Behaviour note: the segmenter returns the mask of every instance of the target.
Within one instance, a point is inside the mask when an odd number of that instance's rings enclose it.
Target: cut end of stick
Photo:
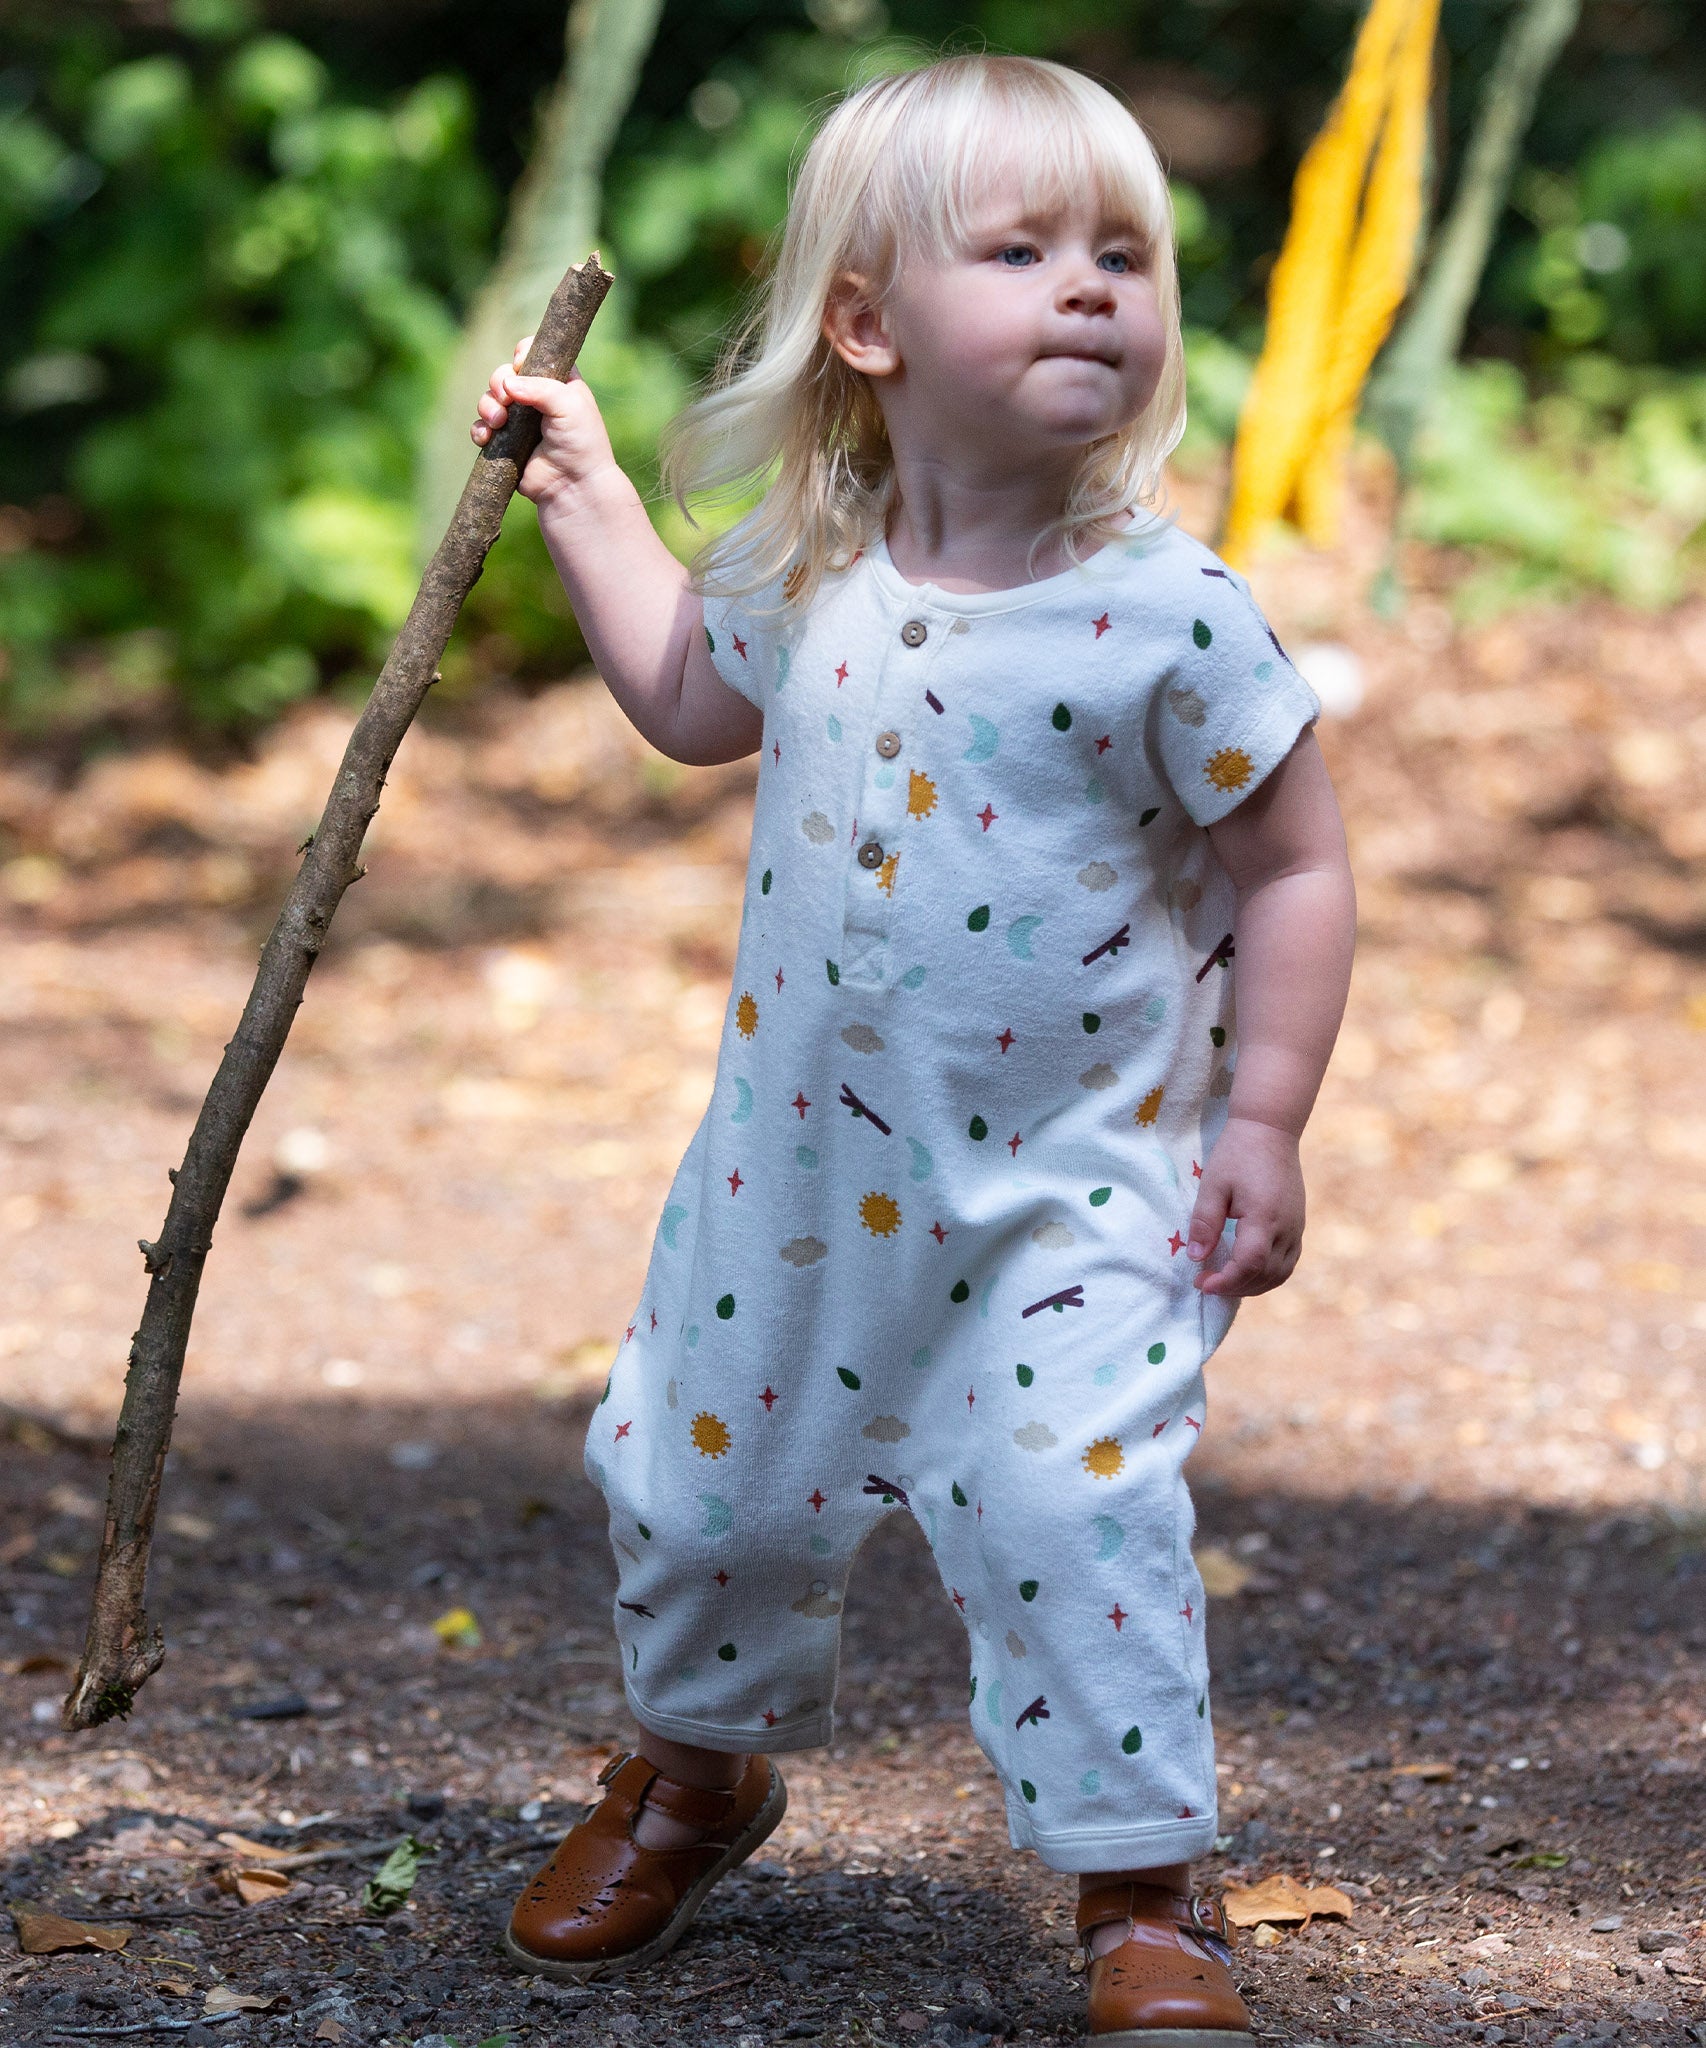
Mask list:
[[[113,1659],[103,1655],[99,1648],[87,1652],[62,1709],[63,1725],[72,1733],[98,1727],[111,1720],[127,1718],[138,1689],[161,1667],[165,1653],[163,1633],[158,1626],[148,1627],[145,1623],[126,1651]]]

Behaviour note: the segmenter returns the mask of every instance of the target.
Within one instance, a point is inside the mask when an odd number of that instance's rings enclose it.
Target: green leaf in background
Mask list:
[[[363,1889],[362,1904],[368,1912],[383,1916],[396,1911],[408,1901],[416,1881],[424,1846],[412,1835],[407,1835],[394,1847]]]

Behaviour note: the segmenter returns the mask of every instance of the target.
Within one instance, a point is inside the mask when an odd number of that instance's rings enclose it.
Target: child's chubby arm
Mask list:
[[[1206,1160],[1188,1233],[1188,1256],[1203,1262],[1216,1247],[1228,1216],[1238,1219],[1233,1248],[1223,1267],[1198,1272],[1196,1284],[1206,1294],[1241,1296],[1269,1291],[1290,1276],[1299,1256],[1306,1205],[1298,1145],[1336,1039],[1348,989],[1355,930],[1355,900],[1343,826],[1328,773],[1312,731],[1307,731],[1253,794],[1209,830],[1212,845],[1237,890],[1234,954],[1238,1055],[1226,1126]]]
[[[650,743],[672,758],[693,765],[733,760],[756,751],[762,740],[762,713],[718,677],[704,639],[702,602],[690,587],[688,573],[658,538],[635,487],[616,462],[596,403],[577,371],[566,381],[522,377],[516,367],[499,366],[480,400],[472,437],[482,445],[506,419],[510,402],[526,403],[541,414],[542,437],[518,484],[537,509],[540,526],[596,666],[627,717]],[[517,365],[530,345],[531,336],[516,348]]]

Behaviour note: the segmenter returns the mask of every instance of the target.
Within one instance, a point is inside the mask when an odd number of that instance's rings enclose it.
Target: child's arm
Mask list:
[[[567,382],[526,377],[501,365],[480,401],[472,438],[483,444],[504,421],[511,401],[533,406],[543,419],[541,439],[518,484],[537,508],[540,527],[598,670],[628,718],[650,743],[678,762],[705,764],[735,759],[756,751],[762,740],[762,714],[718,677],[704,638],[703,607],[684,568],[658,538],[637,491],[616,462],[592,393],[576,371]],[[515,352],[518,364],[530,343],[525,339]]]
[[[1188,1256],[1201,1262],[1215,1249],[1228,1216],[1238,1219],[1233,1249],[1223,1268],[1198,1274],[1196,1284],[1205,1294],[1248,1295],[1275,1288],[1289,1276],[1299,1255],[1306,1202],[1297,1148],[1334,1044],[1347,994],[1355,930],[1355,901],[1343,826],[1323,758],[1312,732],[1305,731],[1285,759],[1245,801],[1209,830],[1211,844],[1237,889],[1234,956],[1238,1055],[1226,1124],[1205,1165],[1188,1233]]]

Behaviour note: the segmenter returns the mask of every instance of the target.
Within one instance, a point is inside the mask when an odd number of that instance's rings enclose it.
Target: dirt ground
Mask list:
[[[663,1188],[707,1097],[740,900],[752,770],[679,771],[633,742],[596,681],[442,708],[405,746],[371,848],[249,1141],[206,1274],[151,1589],[171,1653],[127,1724],[72,1738],[57,1726],[98,1540],[104,1460],[15,1416],[0,1454],[0,1883],[8,1899],[131,1930],[123,1952],[24,1956],[0,1921],[0,2044],[174,2034],[190,2042],[620,2044],[1067,2041],[1083,2031],[1067,1881],[1014,1853],[965,1718],[965,1641],[914,1526],[892,1515],[854,1577],[835,1747],[786,1762],[792,1806],[764,1859],[719,1889],[679,1951],[644,1977],[571,1992],[512,1974],[494,1940],[517,1888],[627,1734],[607,1617],[614,1572],[579,1448],[604,1367],[634,1305]],[[1258,584],[1288,644],[1340,643],[1364,664],[1366,704],[1322,729],[1351,827],[1364,930],[1348,1027],[1306,1144],[1313,1214],[1302,1268],[1284,1291],[1248,1305],[1211,1370],[1212,1415],[1193,1465],[1210,1614],[1225,1831],[1202,1875],[1211,1889],[1280,1872],[1343,1886],[1354,1917],[1241,1942],[1237,1968],[1267,2043],[1706,2043],[1706,601],[1654,618],[1586,602],[1460,630],[1447,601],[1462,564],[1416,553],[1403,616],[1384,623],[1362,604],[1375,541],[1339,560],[1274,563]],[[167,1183],[349,720],[320,706],[223,765],[144,746],[70,776],[45,752],[0,768],[0,1401],[106,1439]],[[332,1852],[253,1905],[220,1888],[224,1833]],[[410,1903],[384,1918],[363,1910],[361,1885],[405,1831],[427,1848]],[[268,2004],[217,2018],[230,1992]]]

